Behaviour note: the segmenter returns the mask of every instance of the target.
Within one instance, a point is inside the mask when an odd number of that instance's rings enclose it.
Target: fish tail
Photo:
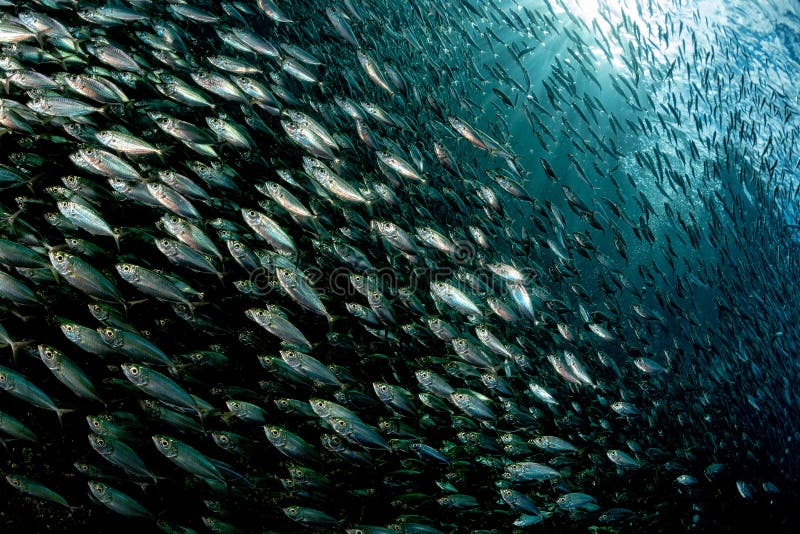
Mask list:
[[[63,415],[67,413],[75,412],[77,410],[73,409],[56,408],[55,411],[61,428],[63,429],[64,425],[63,424]]]
[[[167,145],[169,146],[159,147],[157,153],[159,158],[161,162],[165,164],[168,163],[164,155],[172,151],[175,147],[174,145]]]
[[[36,40],[40,47],[44,49],[45,48],[44,37],[47,30],[41,30],[43,31],[36,32],[34,36]],[[63,62],[62,60],[62,69],[63,67],[65,71],[67,68]]]
[[[29,345],[34,342],[31,340],[24,340],[26,341],[14,342],[10,342],[10,347],[12,351],[12,358],[16,366],[17,361],[17,357],[18,349],[23,348]]]

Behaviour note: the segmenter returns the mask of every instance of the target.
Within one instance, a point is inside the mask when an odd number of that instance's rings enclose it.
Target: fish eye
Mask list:
[[[105,445],[105,441],[102,437],[96,439],[97,444],[102,447],[103,446]]]
[[[228,436],[224,434],[220,434],[218,438],[220,442],[227,443],[229,440]]]
[[[92,425],[99,428],[101,426],[100,422],[96,419],[93,419],[92,421]]]
[[[20,486],[20,480],[18,479],[12,479],[12,484],[15,486]]]
[[[106,336],[109,337],[113,337],[115,336],[115,332],[114,331],[110,329],[106,329],[105,332]]]
[[[169,445],[169,441],[167,439],[163,438],[160,441],[161,445],[165,447]]]
[[[238,409],[240,406],[238,402],[231,402],[231,407],[234,409]]]
[[[136,367],[131,367],[129,370],[132,375],[136,375],[139,373],[139,369]]]

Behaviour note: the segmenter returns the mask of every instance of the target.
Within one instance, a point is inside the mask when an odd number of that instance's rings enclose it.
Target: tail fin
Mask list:
[[[60,427],[64,429],[62,416],[67,413],[75,412],[77,410],[73,409],[56,408],[55,411],[57,415]]]

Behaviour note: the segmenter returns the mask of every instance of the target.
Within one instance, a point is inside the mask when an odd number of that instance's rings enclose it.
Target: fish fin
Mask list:
[[[168,163],[165,157],[165,154],[171,151],[175,148],[175,145],[167,145],[169,146],[159,147],[157,153],[159,158],[161,162],[165,164]]]
[[[225,412],[220,415],[220,419],[225,423],[229,425],[232,420],[236,417],[233,412]]]
[[[56,408],[56,412],[61,428],[63,428],[64,427],[62,418],[64,414],[74,412],[77,410],[73,409]]]
[[[329,329],[333,330],[332,329],[333,323],[338,320],[345,318],[346,319],[347,318],[339,315],[333,315],[326,313],[325,316],[328,322]]]
[[[97,112],[104,116],[108,116],[108,112],[112,110],[120,109],[124,111],[126,107],[126,103],[107,103],[98,108]]]
[[[28,179],[27,185],[29,189],[30,189],[32,193],[35,193],[34,186],[34,184],[40,180],[42,178],[46,176],[46,173],[36,173],[29,181]]]
[[[126,313],[129,306],[133,306],[135,305],[144,303],[149,302],[149,299],[138,299],[140,300],[135,300],[129,301],[122,303],[126,310]]]
[[[232,481],[242,481],[250,488],[255,488],[254,484],[246,478],[246,476],[241,474],[236,471],[230,466],[224,462],[212,458],[211,461],[214,466],[227,478],[228,478]]]
[[[24,340],[26,341],[14,342],[12,341],[9,345],[12,351],[12,358],[15,364],[17,363],[17,355],[18,349],[23,348],[33,343],[33,340]]]
[[[7,216],[3,217],[3,223],[7,225],[10,232],[17,233],[14,230],[14,226],[16,223],[18,217],[22,214],[24,210],[22,208]]]
[[[40,48],[44,49],[45,47],[44,39],[43,38],[45,37],[46,33],[50,28],[46,28],[46,29],[35,33],[34,37],[39,45]],[[67,67],[61,61],[63,69],[67,71]]]
[[[140,489],[144,494],[151,485],[151,482],[134,482],[135,485],[140,488]]]

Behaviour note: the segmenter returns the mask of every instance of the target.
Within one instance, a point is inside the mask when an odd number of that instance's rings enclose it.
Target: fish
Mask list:
[[[120,467],[127,473],[132,476],[145,479],[152,478],[154,482],[157,480],[156,476],[152,471],[148,469],[139,455],[129,446],[120,440],[107,436],[99,436],[95,434],[89,434],[88,439],[93,449],[107,461]]]
[[[71,507],[63,496],[40,483],[27,477],[16,474],[10,473],[5,476],[6,481],[15,489],[23,493],[58,504],[67,508]]]
[[[31,268],[39,268],[48,266],[49,260],[41,253],[25,245],[12,240],[0,238],[0,259],[4,264],[16,267]]]
[[[109,326],[101,327],[96,330],[97,336],[88,332],[84,328],[77,325],[66,325],[62,327],[68,337],[82,348],[86,347],[91,352],[97,350],[103,353],[120,353],[138,359],[161,365],[174,366],[172,359],[157,346],[136,332],[130,332],[122,329]],[[105,345],[105,349],[97,348],[96,343],[97,338]]]
[[[179,406],[197,411],[200,415],[201,409],[194,397],[193,397],[183,388],[173,380],[163,374],[143,365],[132,363],[121,364],[122,370],[126,378],[141,390],[156,398]]]
[[[264,431],[269,442],[279,451],[286,456],[302,463],[318,463],[321,459],[319,452],[311,445],[299,436],[285,429],[272,425],[268,425],[264,427]]]
[[[36,434],[21,422],[12,416],[4,412],[0,412],[0,429],[6,434],[14,438],[24,440],[33,441],[37,441],[37,437]]]
[[[522,482],[550,480],[556,478],[560,478],[561,474],[556,470],[548,466],[534,462],[518,462],[506,466],[505,470],[504,477],[511,482]]]
[[[593,496],[577,492],[575,493],[570,493],[560,496],[557,500],[558,505],[562,508],[568,510],[590,510],[597,509],[596,500]]]
[[[621,450],[615,449],[607,450],[606,456],[607,454],[608,459],[621,468],[633,469],[638,468],[642,465],[627,453]]]
[[[447,282],[433,282],[431,285],[431,292],[433,296],[452,307],[456,310],[462,313],[477,316],[481,314],[481,311],[477,304],[464,292],[457,287]]]
[[[2,389],[11,395],[19,398],[34,406],[55,412],[61,425],[62,423],[62,416],[66,413],[72,412],[72,409],[59,408],[50,397],[49,395],[29,380],[23,375],[3,366],[0,366],[0,389]]]
[[[94,400],[103,403],[90,379],[82,369],[61,352],[53,347],[39,344],[38,349],[39,355],[41,360],[56,377],[60,381],[78,396]]]
[[[272,334],[291,344],[307,350],[311,350],[311,344],[306,338],[301,331],[288,320],[279,314],[273,313],[267,310],[256,308],[251,308],[245,312],[246,316],[253,321]]]
[[[265,414],[263,409],[255,404],[244,401],[232,399],[226,400],[226,406],[235,417],[243,420],[256,422],[261,424],[265,423]]]
[[[26,306],[36,306],[42,304],[42,300],[28,285],[14,277],[4,272],[0,271],[0,296],[14,304]]]
[[[115,269],[123,280],[137,288],[140,291],[148,295],[161,300],[182,303],[189,307],[193,307],[193,305],[179,288],[174,283],[164,276],[138,265],[126,263],[115,265]]]
[[[325,385],[342,387],[343,385],[337,376],[327,367],[314,357],[304,353],[292,350],[281,350],[280,354],[283,361],[296,372],[309,378],[318,384]]]
[[[326,513],[320,510],[308,507],[292,506],[283,508],[283,512],[292,520],[306,526],[318,526],[338,524],[337,520]]]
[[[30,491],[8,492],[6,530],[108,530],[107,508],[142,528],[191,533],[200,523],[214,531],[477,532],[523,529],[656,531],[733,530],[755,520],[763,530],[788,531],[797,521],[796,377],[798,132],[793,14],[779,5],[732,1],[725,11],[666,1],[597,7],[578,2],[239,1],[86,3],[57,0],[0,1],[0,322],[0,386],[7,392],[0,417],[2,443]],[[74,409],[89,422],[90,448],[110,462],[88,463],[85,426],[50,421]],[[77,476],[90,483],[88,496],[73,483]]]
[[[68,283],[89,296],[102,301],[117,303],[121,303],[123,299],[122,295],[113,282],[85,260],[78,256],[64,251],[51,250],[49,254],[50,260],[54,270]]]
[[[97,501],[120,515],[127,517],[138,517],[150,519],[154,517],[152,513],[138,502],[125,493],[102,482],[96,480],[92,480],[87,483],[89,487],[91,494]]]
[[[171,461],[183,469],[198,476],[211,479],[219,482],[225,485],[226,481],[218,467],[207,457],[192,447],[180,441],[165,435],[153,435],[152,440],[159,452]]]

